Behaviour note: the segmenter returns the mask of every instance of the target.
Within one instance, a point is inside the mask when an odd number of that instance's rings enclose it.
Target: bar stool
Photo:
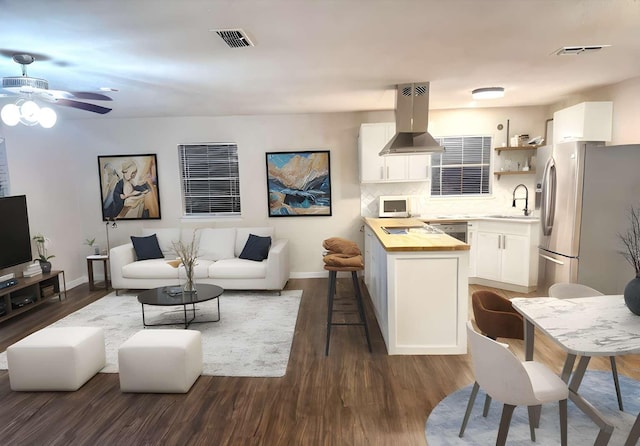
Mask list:
[[[325,263],[324,269],[329,271],[328,297],[327,331],[325,352],[325,356],[328,356],[330,343],[331,330],[332,326],[363,326],[369,350],[370,353],[372,350],[367,323],[365,315],[361,291],[357,272],[364,269],[362,266],[358,267],[343,267],[327,265]],[[336,291],[336,283],[337,273],[342,271],[351,272],[352,280],[359,317],[359,322],[333,322],[333,311],[334,298]],[[342,311],[342,313],[347,313],[347,311]]]

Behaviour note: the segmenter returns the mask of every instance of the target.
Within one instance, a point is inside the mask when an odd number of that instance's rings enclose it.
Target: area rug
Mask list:
[[[459,445],[485,446],[496,442],[502,407],[500,403],[493,401],[487,419],[482,416],[485,394],[481,389],[478,393],[463,438],[459,438],[458,435],[472,386],[472,384],[449,395],[436,406],[429,416],[425,428],[428,446]],[[621,391],[625,412],[619,412],[611,371],[596,371],[588,370],[580,387],[580,394],[595,406],[615,426],[609,445],[623,445],[640,409],[640,382],[619,374]],[[507,440],[508,445],[558,445],[560,441],[558,403],[542,405],[540,427],[536,429],[536,443],[531,442],[529,431],[527,407],[517,407],[514,412]],[[568,405],[568,445],[582,445],[593,444],[598,434],[598,427],[569,400]]]
[[[213,323],[193,324],[188,328],[202,332],[204,375],[222,376],[265,377],[279,377],[285,375],[293,339],[302,290],[288,290],[279,295],[275,292],[247,292],[225,291],[220,298],[221,321]],[[50,327],[75,326],[94,326],[103,327],[105,331],[106,355],[107,364],[101,373],[118,373],[117,354],[118,347],[133,334],[143,329],[141,307],[134,294],[116,296],[112,293],[54,323]],[[165,307],[145,306],[145,316],[148,323],[184,320],[182,307]],[[216,300],[197,304],[196,317],[204,320],[215,319],[217,308]],[[0,354],[0,369],[7,370],[6,351]],[[148,327],[147,330],[159,328],[182,329],[179,325],[160,327]]]

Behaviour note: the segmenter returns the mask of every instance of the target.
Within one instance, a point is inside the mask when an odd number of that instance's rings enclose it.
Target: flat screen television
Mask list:
[[[31,262],[33,258],[32,256],[31,241],[28,219],[26,196],[22,195],[20,196],[0,197],[0,269],[6,268],[24,263]]]

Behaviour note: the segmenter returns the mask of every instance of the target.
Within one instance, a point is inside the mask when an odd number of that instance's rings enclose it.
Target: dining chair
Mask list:
[[[551,285],[548,292],[550,297],[561,299],[577,298],[599,296],[604,295],[597,290],[582,284],[561,282]],[[624,411],[617,370],[617,366],[615,356],[611,356],[609,357],[618,404],[620,411]]]
[[[556,374],[550,370],[544,365],[535,361],[528,361],[522,362],[509,350],[508,345],[493,340],[475,331],[471,321],[467,321],[467,333],[471,352],[473,372],[476,380],[481,388],[494,399],[503,403],[503,409],[496,442],[496,446],[505,446],[513,412],[516,406],[528,406],[531,441],[535,441],[535,407],[545,403],[558,402],[559,406],[561,446],[567,446],[567,400],[569,392],[568,385]]]
[[[479,330],[486,336],[494,340],[498,338],[524,339],[524,328],[523,317],[513,307],[510,300],[492,291],[486,290],[477,291],[472,294],[472,306],[475,322]],[[467,406],[459,434],[462,438],[473,406],[476,398],[479,387],[477,380],[474,384]],[[483,411],[483,416],[487,417],[492,397],[486,393]]]

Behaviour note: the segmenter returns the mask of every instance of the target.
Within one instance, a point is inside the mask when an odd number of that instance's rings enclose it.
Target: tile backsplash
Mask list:
[[[507,215],[521,215],[524,207],[524,200],[518,200],[515,208],[512,207],[513,193],[514,188],[520,183],[524,183],[529,190],[529,209],[533,209],[535,195],[533,174],[525,179],[522,175],[517,178],[504,176],[499,181],[494,179],[492,194],[485,197],[460,197],[448,198],[438,197],[433,199],[430,195],[430,182],[374,183],[361,184],[361,215],[367,217],[378,217],[379,195],[407,195],[411,197],[412,215],[433,217],[437,216],[502,214]],[[524,197],[524,191],[520,190],[517,194],[517,198]]]

